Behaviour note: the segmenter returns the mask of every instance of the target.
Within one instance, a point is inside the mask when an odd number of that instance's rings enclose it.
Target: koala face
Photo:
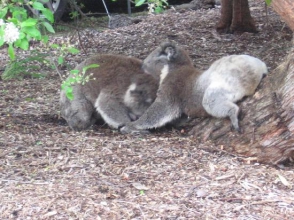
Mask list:
[[[143,62],[143,63],[142,67],[145,72],[152,75],[159,76],[161,73],[161,69],[162,71],[163,67],[169,64],[169,57],[170,55],[165,52],[161,47],[159,47],[156,49],[150,54],[148,56]]]
[[[86,100],[79,100],[70,104],[69,100],[65,100],[66,96],[62,96],[62,100],[63,98],[65,104],[61,106],[61,114],[67,121],[69,125],[73,130],[80,131],[85,129],[89,127],[95,123],[97,117],[96,116],[92,104]]]
[[[172,71],[177,68],[179,67],[192,65],[193,67],[193,64],[187,53],[181,48],[170,42],[166,42],[162,44],[151,53],[143,62],[143,63],[142,67],[145,72],[146,73],[150,74],[156,77],[159,77],[162,73],[163,70],[168,68]]]
[[[78,112],[77,114],[73,115],[71,116],[73,117],[69,117],[67,121],[68,121],[69,126],[74,130],[79,131],[83,130],[89,127],[95,123],[96,119],[91,116],[88,112],[82,113],[84,112]]]
[[[130,112],[129,113],[131,120],[135,120],[139,118],[147,109],[154,101],[156,97],[157,87],[158,89],[158,83],[156,79],[151,76],[147,75],[137,75],[132,81],[132,83],[128,88],[124,96],[124,101],[125,105],[129,108]]]

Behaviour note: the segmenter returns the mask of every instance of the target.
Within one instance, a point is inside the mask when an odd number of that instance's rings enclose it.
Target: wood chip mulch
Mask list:
[[[48,74],[46,78],[4,81],[0,81],[0,219],[147,219],[218,219],[259,220],[270,219],[279,220],[294,219],[294,193],[293,189],[294,177],[293,163],[277,166],[254,163],[250,159],[223,151],[223,146],[214,146],[207,143],[198,143],[195,138],[188,135],[189,127],[179,130],[172,128],[164,128],[145,136],[122,135],[102,124],[82,132],[73,132],[59,116],[60,78],[54,71],[44,68],[44,72]],[[172,39],[187,49],[198,69],[206,69],[212,61],[228,54],[250,54],[265,60],[271,71],[280,63],[290,47],[291,31],[270,8],[267,22],[263,0],[250,1],[251,11],[260,32],[256,34],[217,35],[214,28],[220,14],[220,9],[175,12],[169,11],[162,15],[148,16],[140,23],[116,29],[101,31],[90,28],[78,31],[83,42],[78,42],[79,37],[77,32],[51,38],[54,43],[69,40],[83,51],[81,55],[67,57],[67,62],[74,65],[93,53],[110,53],[123,54],[143,58],[165,39]],[[0,56],[0,65],[5,66],[8,61],[4,48]]]

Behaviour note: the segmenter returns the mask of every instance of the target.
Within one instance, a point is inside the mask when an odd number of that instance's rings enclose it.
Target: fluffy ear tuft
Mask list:
[[[177,47],[174,43],[170,42],[166,42],[162,44],[161,43],[162,55],[165,55],[169,61],[172,60],[176,57],[177,53]]]
[[[169,61],[173,59],[175,56],[176,52],[176,48],[174,47],[167,47],[165,50],[166,55],[167,53],[167,58]]]

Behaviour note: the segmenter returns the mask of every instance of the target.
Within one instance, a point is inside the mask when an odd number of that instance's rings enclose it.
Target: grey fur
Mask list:
[[[267,74],[267,67],[261,60],[247,55],[233,55],[221,58],[213,63],[208,70],[201,73],[193,67],[193,64],[187,53],[181,48],[169,42],[163,44],[152,52],[143,62],[143,68],[147,73],[151,74],[160,79],[160,84],[156,99],[146,112],[136,121],[129,123],[120,130],[124,133],[130,133],[143,132],[147,129],[160,127],[178,118],[183,114],[191,118],[204,116],[208,114],[212,116],[220,118],[229,117],[234,128],[239,131],[238,119],[239,107],[234,103],[246,96],[252,95],[262,78],[263,74]]]
[[[152,75],[145,74],[141,67],[143,61],[129,57],[117,55],[105,55],[97,55],[87,59],[76,67],[80,72],[85,67],[92,64],[99,64],[100,66],[96,68],[91,68],[87,70],[86,74],[94,74],[90,77],[97,80],[91,80],[84,85],[76,84],[73,87],[74,100],[70,101],[66,96],[64,91],[61,91],[60,101],[61,109],[61,115],[67,122],[72,129],[80,131],[86,129],[97,121],[100,117],[109,125],[114,128],[118,128],[131,121],[138,119],[152,103],[156,96],[156,92],[158,88],[158,82]]]

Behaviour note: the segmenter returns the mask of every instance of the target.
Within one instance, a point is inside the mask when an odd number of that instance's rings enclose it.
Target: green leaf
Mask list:
[[[42,11],[42,13],[46,19],[50,21],[52,23],[54,23],[54,16],[51,10],[50,10],[46,8],[45,7]]]
[[[35,27],[31,26],[27,27],[23,27],[21,30],[28,35],[38,40],[42,39],[41,38],[41,34],[39,30]]]
[[[163,0],[161,1],[167,5],[169,5],[167,1],[165,0]]]
[[[62,90],[66,92],[65,93],[67,97],[69,100],[73,100],[74,96],[73,95],[73,88],[70,86],[65,85],[63,84],[67,81],[64,81],[61,86]]]
[[[56,49],[60,47],[60,45],[56,44],[52,44],[51,47],[52,49]]]
[[[14,25],[18,24],[18,19],[13,17],[9,19],[6,20],[13,23],[16,24]]]
[[[99,65],[97,64],[92,64],[90,65],[89,65],[85,67],[82,69],[82,73],[85,73],[88,69],[93,68],[99,67]]]
[[[15,45],[19,47],[24,50],[28,50],[29,46],[29,43],[27,39],[26,38],[22,38],[24,39],[21,39],[16,42],[15,41]]]
[[[60,65],[64,63],[64,58],[61,56],[59,56],[58,59],[58,64]]]
[[[45,22],[42,22],[42,23],[49,32],[54,33],[55,33],[54,29],[53,29],[52,25],[47,22],[43,21]]]
[[[163,8],[161,7],[156,7],[154,11],[155,13],[159,13],[163,12]]]
[[[73,47],[69,47],[71,48],[68,48],[68,52],[72,54],[78,54],[80,51],[77,49]]]
[[[0,47],[4,44],[4,40],[1,36],[0,39]]]
[[[4,18],[6,16],[8,9],[8,7],[5,7],[1,9],[0,12],[0,18]]]
[[[140,0],[134,5],[136,6],[140,6],[145,3],[146,0]]]
[[[4,32],[3,28],[0,28],[0,48],[4,43],[4,37],[3,39]]]
[[[19,47],[24,50],[28,50],[29,46],[29,44],[28,40],[25,38],[21,40],[21,45],[20,43]]]
[[[34,78],[42,78],[46,77],[46,75],[41,73],[30,73],[30,75]]]
[[[13,11],[12,16],[12,17],[17,19],[19,21],[23,21],[27,19],[27,13],[26,11],[21,9],[20,7],[18,10]]]
[[[21,27],[31,26],[35,26],[37,23],[37,19],[29,18],[28,19],[22,22],[21,23]]]
[[[74,75],[77,75],[79,72],[79,70],[75,69],[73,70],[71,70],[70,73]]]
[[[50,38],[46,35],[43,35],[42,37],[42,41],[45,43],[47,43],[49,39]]]
[[[35,1],[34,3],[33,1],[32,7],[37,10],[43,11],[45,9],[43,4],[37,1]]]
[[[19,40],[20,39],[22,39],[26,37],[26,35],[22,32],[20,32]]]
[[[15,56],[14,49],[12,44],[9,44],[8,51],[9,56],[11,60],[15,60]]]
[[[62,90],[65,91],[66,91],[66,87],[65,82],[62,82],[61,87]]]
[[[74,98],[73,93],[71,92],[66,92],[66,95],[68,99],[72,101]]]
[[[270,5],[272,1],[273,0],[265,0],[265,1],[268,7],[269,5],[270,7]]]
[[[71,77],[69,78],[64,82],[68,84],[68,85],[75,84],[77,80],[75,79],[77,78],[73,78]]]
[[[67,81],[69,80],[67,78],[66,80],[62,82],[61,87],[61,89],[65,91],[65,92],[70,89],[71,89],[71,85],[70,87]]]

